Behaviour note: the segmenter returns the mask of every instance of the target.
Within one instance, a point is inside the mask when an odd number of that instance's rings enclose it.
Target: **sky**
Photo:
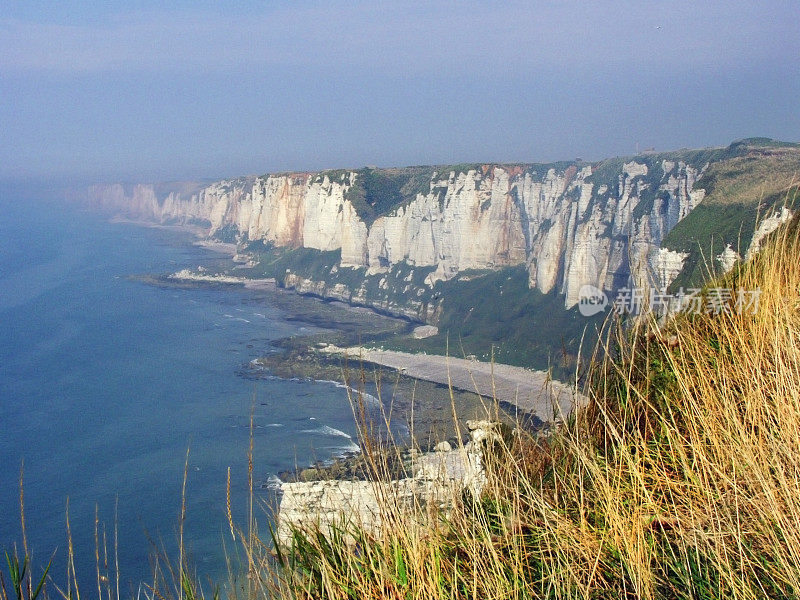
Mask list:
[[[354,1],[171,2],[60,2],[0,1],[0,180],[60,179],[77,182],[196,180],[291,170],[472,162],[540,162],[575,159],[597,160],[653,147],[659,150],[723,145],[753,135],[800,142],[800,4],[799,0],[578,2]]]

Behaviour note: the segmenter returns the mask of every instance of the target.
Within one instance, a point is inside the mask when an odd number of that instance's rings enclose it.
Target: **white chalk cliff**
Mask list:
[[[166,192],[149,185],[124,186],[117,184],[92,187],[89,200],[106,209],[123,210],[133,217],[161,222],[190,222],[207,224],[210,236],[228,231],[242,240],[262,240],[275,245],[341,251],[340,267],[365,267],[367,274],[383,273],[398,262],[430,269],[426,284],[449,279],[466,270],[525,265],[529,274],[529,286],[547,294],[554,290],[565,295],[565,307],[576,305],[579,289],[587,284],[606,290],[649,281],[661,287],[668,285],[680,270],[684,256],[660,249],[662,238],[703,199],[703,190],[692,190],[706,165],[692,165],[679,161],[650,161],[651,167],[634,159],[602,172],[585,163],[538,166],[485,166],[466,170],[433,172],[426,190],[416,194],[370,222],[360,216],[348,192],[358,183],[359,172],[300,173],[244,178]]]

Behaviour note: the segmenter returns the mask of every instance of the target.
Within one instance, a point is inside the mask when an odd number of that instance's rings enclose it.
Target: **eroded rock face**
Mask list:
[[[367,265],[376,271],[382,265],[390,265],[402,262],[421,267],[437,267],[428,282],[451,278],[465,269],[486,269],[524,263],[526,259],[526,247],[520,208],[510,192],[509,173],[501,168],[494,168],[485,176],[475,171],[447,174],[433,180],[428,195],[418,194],[415,200],[375,222],[370,230],[367,244],[369,252]]]
[[[754,234],[750,245],[746,254],[746,258],[748,259],[758,252],[765,237],[777,229],[781,225],[787,222],[791,219],[793,212],[785,206],[760,222]]]
[[[492,451],[492,445],[503,442],[499,423],[478,420],[467,422],[471,439],[465,446],[454,450],[444,443],[431,453],[413,456],[410,467],[411,477],[389,481],[343,481],[335,480],[289,483],[281,484],[282,496],[278,515],[277,530],[278,543],[284,546],[291,544],[293,530],[308,531],[318,528],[324,533],[334,528],[345,531],[353,525],[373,534],[379,534],[386,518],[391,516],[391,510],[387,508],[387,499],[391,508],[422,516],[427,511],[418,509],[434,504],[439,510],[447,510],[465,490],[479,497],[486,483],[485,465],[487,453]]]
[[[293,176],[260,178],[253,182],[251,193],[244,200],[236,222],[237,228],[251,240],[265,240],[279,246],[301,247],[304,243],[304,230],[306,203],[306,194],[309,176],[305,174],[298,174]]]
[[[675,279],[682,270],[684,262],[689,255],[688,253],[675,251],[664,248],[658,248],[654,252],[651,262],[654,270],[654,279],[657,287],[662,290],[667,288]]]
[[[154,186],[138,185],[128,190],[119,185],[93,187],[89,196],[98,205],[125,209],[133,217],[164,222],[210,222],[209,234],[232,230],[242,239],[261,240],[280,246],[315,248],[322,251],[341,250],[341,267],[366,267],[368,274],[380,273],[399,263],[433,269],[426,281],[429,286],[469,269],[488,269],[525,264],[529,271],[529,286],[545,293],[555,290],[566,295],[565,306],[576,305],[580,288],[587,284],[609,291],[649,281],[665,288],[680,270],[682,257],[658,251],[663,237],[702,200],[703,191],[691,189],[705,166],[664,160],[652,167],[634,160],[621,164],[616,174],[596,173],[590,165],[507,167],[495,166],[433,175],[427,190],[366,225],[347,195],[359,176],[355,171],[315,174],[301,173],[223,181],[192,191],[173,191],[160,197]],[[334,296],[359,296],[359,290],[339,291]]]
[[[436,326],[428,325],[422,325],[414,328],[412,332],[412,337],[416,339],[424,339],[438,334],[439,330]]]
[[[730,244],[728,244],[723,252],[716,256],[716,259],[724,272],[730,271],[741,258],[738,252],[734,250]]]
[[[437,322],[441,309],[441,304],[436,302],[424,302],[411,295],[401,300],[393,300],[387,297],[381,298],[369,297],[364,285],[354,288],[349,287],[341,283],[330,284],[326,281],[309,279],[292,272],[286,272],[283,281],[284,288],[293,290],[301,294],[311,295],[327,300],[336,300],[356,306],[368,307],[387,314],[420,322]]]

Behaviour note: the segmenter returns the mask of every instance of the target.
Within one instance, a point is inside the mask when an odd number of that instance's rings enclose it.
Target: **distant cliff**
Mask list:
[[[466,270],[526,264],[531,286],[545,293],[554,289],[565,294],[566,307],[575,304],[579,288],[587,283],[609,290],[623,282],[639,267],[660,266],[658,249],[665,234],[701,201],[705,191],[692,188],[712,157],[702,153],[681,153],[612,161],[593,166],[585,163],[511,166],[493,165],[432,169],[424,189],[399,198],[399,202],[372,220],[358,209],[357,199],[366,204],[359,179],[372,170],[274,175],[218,182],[188,194],[174,191],[159,198],[153,185],[138,185],[126,190],[122,185],[96,186],[90,190],[90,199],[100,206],[121,210],[139,218],[165,222],[208,222],[210,236],[231,233],[239,240],[264,240],[279,246],[302,247],[324,251],[341,250],[340,267],[367,267],[370,274],[381,272],[398,263],[436,268],[428,277],[428,283],[449,279]],[[413,177],[415,169],[379,170],[391,185]]]
[[[702,234],[687,226],[688,235],[672,237],[672,244],[663,243],[670,233],[716,189],[718,197],[725,184],[745,172],[738,163],[768,165],[746,174],[753,189],[771,177],[768,168],[779,156],[782,178],[790,169],[800,170],[799,146],[753,138],[722,148],[644,154],[594,163],[572,162],[509,165],[491,164],[326,171],[317,173],[290,173],[225,180],[210,184],[134,185],[96,185],[89,190],[89,201],[100,208],[162,223],[191,223],[206,226],[210,237],[239,242],[241,250],[287,287],[324,297],[335,298],[436,324],[441,318],[449,282],[467,281],[500,269],[524,270],[528,288],[543,295],[558,296],[566,310],[578,303],[580,287],[588,284],[612,293],[621,287],[645,284],[667,287],[679,276],[688,283],[687,258],[695,270]],[[700,231],[714,215],[704,211]],[[759,198],[738,198],[757,206]],[[774,193],[789,187],[782,179]]]

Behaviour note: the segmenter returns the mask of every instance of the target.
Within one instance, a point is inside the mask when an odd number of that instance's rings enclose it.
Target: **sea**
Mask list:
[[[177,566],[180,517],[185,496],[184,545],[190,563],[202,581],[225,581],[228,559],[234,569],[241,552],[229,526],[226,508],[226,480],[230,469],[232,514],[237,526],[247,527],[248,485],[248,451],[252,434],[256,516],[261,534],[266,537],[276,499],[275,478],[279,472],[357,450],[356,429],[347,388],[335,382],[242,377],[250,361],[274,349],[271,341],[318,331],[273,306],[265,293],[240,287],[179,289],[149,285],[130,276],[168,273],[228,259],[196,245],[188,233],[109,220],[82,207],[36,195],[0,192],[0,549],[10,552],[23,549],[20,488],[23,492],[25,539],[37,573],[52,559],[51,577],[57,586],[66,582],[69,524],[79,585],[96,590],[95,530],[99,541],[101,569],[113,571],[114,536],[117,540],[121,595],[136,594],[141,582],[149,580],[157,553],[164,553]],[[182,491],[187,456],[185,495]]]

